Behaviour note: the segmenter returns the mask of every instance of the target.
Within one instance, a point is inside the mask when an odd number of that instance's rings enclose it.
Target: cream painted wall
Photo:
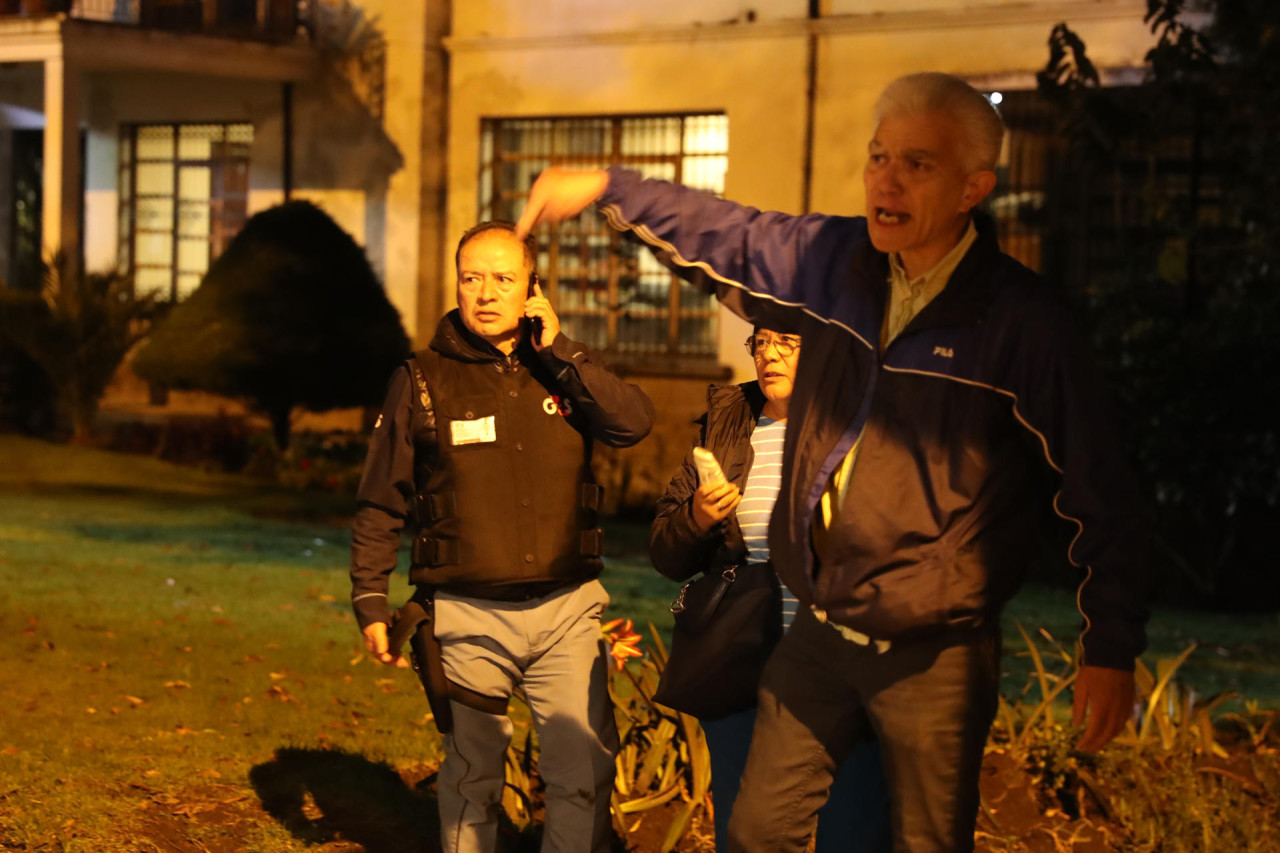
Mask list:
[[[1073,0],[1058,0],[1054,2],[1015,0],[902,0],[898,3],[893,0],[822,0],[823,16],[853,14],[876,14],[931,10],[950,10],[959,11],[1006,7],[1012,14],[1024,11],[1028,6],[1061,7],[1067,6]],[[1094,7],[1133,5],[1132,0],[1085,0]],[[1076,5],[1082,5],[1079,0],[1075,0]]]
[[[483,37],[526,37],[591,32],[617,32],[721,23],[727,21],[744,21],[751,11],[757,21],[805,17],[808,3],[804,0],[656,0],[640,3],[611,0],[545,0],[541,2],[523,2],[519,0],[455,0],[453,35],[460,38]]]
[[[454,241],[476,220],[480,119],[526,115],[604,114],[630,112],[724,111],[729,117],[731,163],[726,178],[726,195],[765,208],[796,212],[800,209],[804,115],[803,102],[794,93],[804,90],[805,46],[803,38],[704,42],[692,33],[687,40],[664,42],[630,50],[607,46],[562,47],[552,50],[457,51],[452,58],[448,224],[448,241]],[[750,361],[740,345],[750,328],[724,313],[719,344],[721,362],[750,370]],[[447,264],[441,271],[442,299],[452,305],[453,273]]]
[[[385,191],[384,217],[385,227],[380,270],[389,298],[399,311],[410,338],[417,338],[421,276],[418,268],[421,213],[423,98],[424,59],[426,50],[426,0],[359,0],[367,15],[377,15],[379,28],[387,41],[386,96],[383,131],[399,152],[400,164],[390,176]]]

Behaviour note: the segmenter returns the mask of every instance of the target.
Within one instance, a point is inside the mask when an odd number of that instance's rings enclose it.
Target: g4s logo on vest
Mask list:
[[[545,398],[542,405],[544,411],[549,415],[553,415],[557,414],[566,417],[572,413],[572,404],[569,398],[556,395],[552,395]]]

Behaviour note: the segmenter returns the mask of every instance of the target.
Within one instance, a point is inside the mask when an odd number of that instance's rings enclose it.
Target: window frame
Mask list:
[[[119,153],[117,157],[117,185],[120,190],[117,220],[122,230],[117,240],[122,269],[136,282],[137,264],[138,214],[138,139],[140,130],[150,128],[169,128],[172,132],[172,156],[168,159],[147,158],[144,163],[167,163],[172,165],[173,173],[171,191],[168,195],[147,194],[147,198],[169,198],[172,202],[169,230],[149,229],[141,233],[167,234],[171,244],[170,258],[167,268],[169,279],[167,290],[157,290],[157,298],[172,304],[179,302],[179,282],[182,275],[194,275],[196,271],[181,269],[179,248],[183,237],[181,230],[181,176],[183,167],[243,166],[246,177],[242,218],[234,232],[223,236],[227,243],[249,218],[248,205],[254,126],[249,120],[210,120],[171,122],[130,122],[119,125]],[[224,145],[232,128],[243,127],[249,129],[248,153],[198,159],[180,157],[183,128],[221,126]],[[214,250],[216,220],[224,223],[225,212],[215,212],[213,195],[208,201],[210,225],[207,243],[209,255],[202,277],[217,256]],[[161,264],[145,264],[146,269],[165,269]]]
[[[533,162],[556,165],[587,167],[664,165],[670,167],[673,181],[683,184],[685,164],[692,158],[722,158],[724,167],[715,195],[722,195],[728,167],[728,116],[724,110],[582,114],[486,116],[481,119],[477,192],[479,219],[515,219],[527,198],[527,189],[506,186],[502,169],[512,163]],[[541,226],[536,230],[543,288],[567,323],[578,317],[604,317],[606,345],[592,344],[617,364],[663,373],[691,372],[698,375],[719,369],[719,305],[712,299],[704,306],[682,306],[682,293],[690,287],[676,275],[668,273],[666,305],[650,316],[665,317],[665,337],[659,342],[641,337],[628,341],[619,324],[630,310],[619,303],[623,236],[602,223],[598,232],[582,226],[578,232],[579,269],[590,269],[592,265],[585,253],[590,236],[604,234],[607,265],[603,277],[573,276],[575,282],[604,281],[606,304],[600,308],[570,307],[561,297],[562,275],[560,234],[563,224]],[[627,122],[679,120],[677,148],[661,152],[624,153],[623,134]],[[601,123],[604,131],[603,151],[588,153],[560,152],[556,147],[562,131],[566,137],[573,133],[575,124]],[[713,119],[723,122],[724,145],[710,151],[686,148],[689,119]],[[507,151],[502,148],[504,132],[534,123],[546,123],[543,132],[550,144],[533,150]],[[681,343],[681,323],[690,321],[708,324],[696,344]],[[663,132],[656,125],[652,133]]]

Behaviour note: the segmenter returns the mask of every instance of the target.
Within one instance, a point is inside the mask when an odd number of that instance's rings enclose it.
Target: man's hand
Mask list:
[[[531,188],[528,202],[517,225],[516,234],[519,239],[524,239],[538,224],[559,222],[577,215],[601,195],[608,186],[608,173],[603,170],[575,170],[558,167],[548,167],[540,175]]]
[[[737,486],[727,481],[702,484],[694,494],[692,502],[692,515],[695,524],[701,532],[705,533],[735,510],[741,501],[742,495]]]
[[[1087,716],[1087,725],[1077,744],[1077,749],[1084,752],[1097,752],[1122,730],[1133,715],[1135,691],[1134,674],[1129,671],[1085,665],[1080,668],[1075,684],[1072,723],[1076,726],[1084,725]]]
[[[384,664],[393,665],[399,668],[405,668],[409,667],[409,662],[398,654],[392,654],[388,648],[388,632],[386,623],[376,622],[366,626],[363,630],[364,645],[373,658]]]
[[[534,295],[527,299],[524,310],[525,316],[531,320],[536,319],[541,323],[540,333],[532,342],[536,350],[540,351],[552,344],[560,331],[560,323],[556,314],[549,301],[544,295],[540,285],[535,282],[534,287]]]

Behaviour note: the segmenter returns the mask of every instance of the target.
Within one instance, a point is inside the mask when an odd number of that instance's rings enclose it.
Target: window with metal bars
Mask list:
[[[613,362],[652,369],[679,371],[683,366],[713,364],[717,354],[717,306],[713,298],[687,285],[664,268],[644,248],[623,239],[590,210],[575,219],[539,229],[539,270],[547,293],[559,315],[566,334],[608,354]],[[479,193],[480,219],[518,219],[533,181],[541,171],[552,164],[595,169],[618,163],[646,176],[671,180],[718,195],[722,193],[727,166],[728,118],[720,113],[605,117],[490,119],[482,123]]]
[[[984,205],[995,217],[1002,250],[1074,293],[1083,293],[1097,274],[1124,268],[1136,249],[1163,235],[1173,237],[1178,211],[1197,222],[1204,233],[1215,233],[1224,217],[1220,171],[1223,167],[1212,151],[1197,153],[1193,118],[1188,112],[1183,128],[1170,119],[1172,130],[1156,138],[1132,130],[1115,134],[1105,158],[1072,149],[1062,131],[1063,116],[1035,90],[1002,92],[998,105],[1009,131],[997,172],[998,185]],[[1144,97],[1140,89],[1117,89],[1112,96],[1121,104]]]
[[[162,299],[180,301],[197,288],[212,260],[221,254],[247,219],[249,160],[254,128],[248,123],[201,124],[123,125],[119,148],[120,228],[120,264],[132,273],[137,292],[156,294]]]

